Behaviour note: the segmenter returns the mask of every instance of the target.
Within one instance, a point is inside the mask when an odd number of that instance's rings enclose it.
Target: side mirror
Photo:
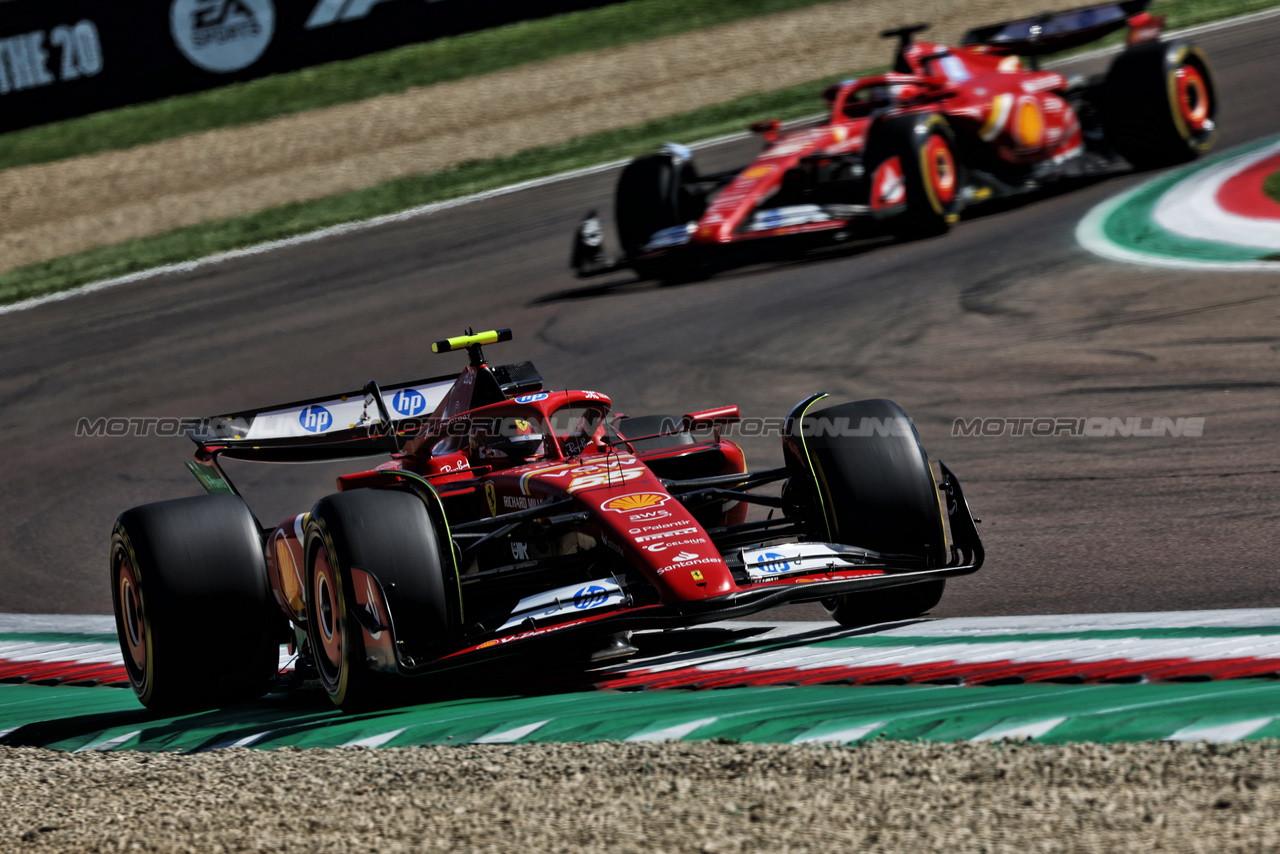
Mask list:
[[[690,432],[699,427],[716,426],[723,426],[740,421],[740,414],[738,405],[729,405],[687,414],[682,417],[682,425],[685,432]]]
[[[751,132],[761,135],[767,144],[771,145],[777,140],[781,126],[781,121],[775,118],[764,121],[753,122],[749,127]]]

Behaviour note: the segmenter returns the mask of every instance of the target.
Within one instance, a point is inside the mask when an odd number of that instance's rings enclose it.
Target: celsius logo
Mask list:
[[[608,595],[606,589],[597,585],[590,585],[577,591],[573,600],[573,605],[575,609],[583,610],[599,606],[605,603]]]
[[[272,0],[173,0],[170,11],[171,34],[182,53],[197,67],[216,73],[234,72],[247,67],[259,59],[270,43],[274,32],[275,12]]]
[[[326,431],[333,423],[333,418],[331,414],[325,407],[314,404],[306,407],[299,413],[299,421],[302,427],[309,432],[318,433]]]
[[[397,392],[392,396],[391,405],[395,412],[402,416],[409,417],[421,414],[426,409],[426,400],[424,395],[413,389],[405,389]]]

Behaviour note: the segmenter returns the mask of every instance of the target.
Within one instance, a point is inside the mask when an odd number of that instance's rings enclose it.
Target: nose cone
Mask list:
[[[733,576],[706,532],[678,501],[667,493],[655,478],[638,489],[630,484],[623,488],[594,490],[578,496],[596,516],[606,545],[620,553],[656,587],[664,604],[700,600],[730,593],[733,588]]]

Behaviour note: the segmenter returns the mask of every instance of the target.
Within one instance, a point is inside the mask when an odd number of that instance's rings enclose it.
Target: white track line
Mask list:
[[[420,206],[396,213],[339,225],[277,241],[273,241],[177,264],[168,265],[90,284],[0,307],[0,316],[116,287],[174,273],[186,273],[231,260],[255,256],[399,222],[403,222],[472,203],[604,172],[624,165],[629,161],[622,159],[515,184],[447,201]],[[1170,32],[1164,37],[1177,38],[1215,31],[1280,16],[1280,7]],[[741,140],[752,136],[747,131],[697,141],[688,147],[699,149]],[[1052,65],[1069,64],[1119,52],[1123,46],[1117,45],[1068,57]],[[824,114],[815,114],[787,124],[796,125],[819,118]],[[1222,269],[1239,269],[1235,266]]]
[[[1275,717],[1267,717],[1214,726],[1204,726],[1192,725],[1181,729],[1166,738],[1165,741],[1199,742],[1232,743],[1246,737],[1261,729],[1273,721]]]
[[[1067,720],[1066,716],[1053,718],[1010,726],[999,724],[970,739],[971,742],[991,742],[1007,740],[1033,740],[1041,737]]]
[[[708,717],[664,728],[640,733],[631,736],[625,741],[638,743],[657,742],[681,739],[695,731],[717,721],[719,717]]]

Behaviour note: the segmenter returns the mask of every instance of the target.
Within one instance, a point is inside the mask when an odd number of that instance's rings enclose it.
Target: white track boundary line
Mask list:
[[[30,299],[0,307],[0,315],[15,313],[116,287],[170,274],[190,272],[225,262],[264,254],[422,217],[469,204],[596,174],[625,165],[626,158],[514,184],[450,200],[411,208],[397,213],[341,224],[288,238],[212,255],[186,262],[162,266]],[[1166,38],[1177,38],[1225,29],[1279,16],[1280,7],[1166,33]],[[752,135],[748,132],[740,132],[697,141],[687,147],[699,149],[741,140]],[[1087,60],[1119,52],[1123,46],[1117,45],[1067,57],[1055,65]],[[824,114],[817,114],[796,120],[787,125],[802,124]],[[1241,269],[1238,265],[1223,269]]]

